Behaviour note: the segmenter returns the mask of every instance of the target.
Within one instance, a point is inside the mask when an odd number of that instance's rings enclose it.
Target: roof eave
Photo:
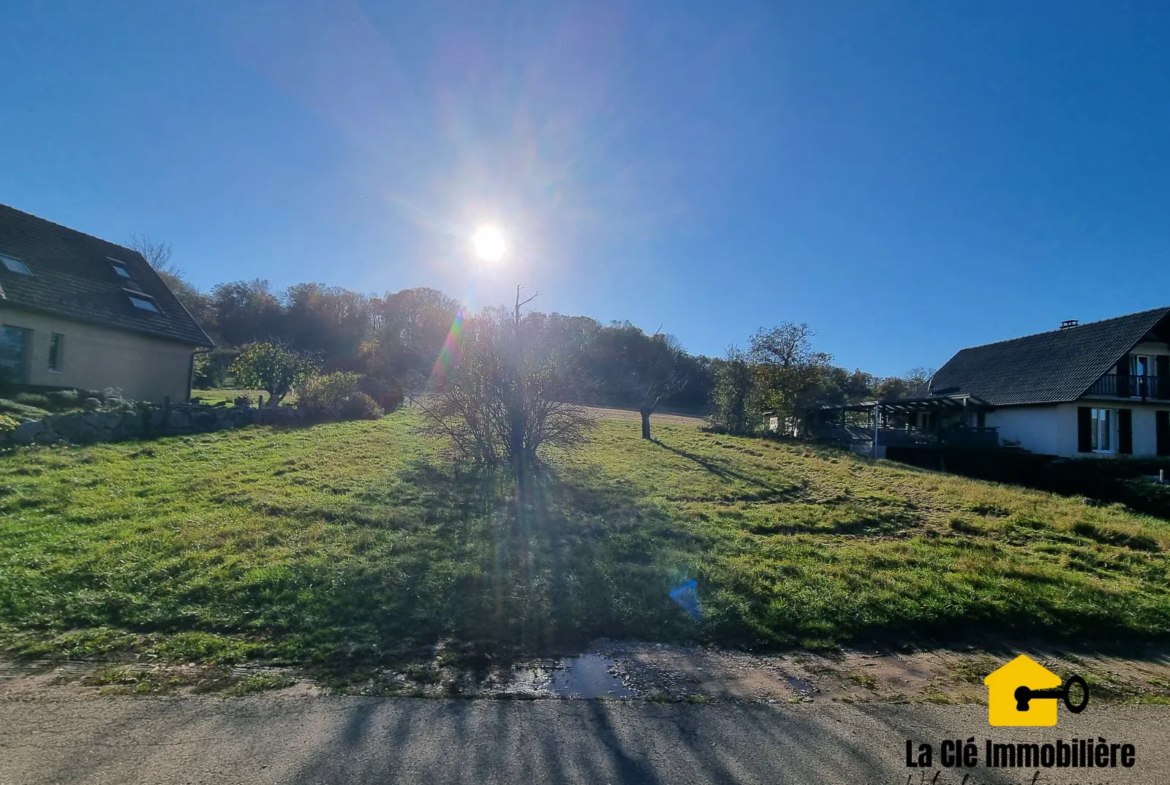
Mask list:
[[[5,299],[0,301],[0,306],[61,319],[65,321],[72,322],[138,335],[146,336],[159,340],[190,346],[213,349],[216,345],[197,322],[192,321],[200,331],[203,337],[203,342],[163,334],[149,329],[138,329],[97,319],[89,319],[73,315],[64,315],[55,310],[30,306]]]

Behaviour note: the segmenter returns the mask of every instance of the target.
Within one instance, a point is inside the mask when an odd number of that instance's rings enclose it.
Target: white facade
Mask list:
[[[1061,455],[1061,421],[1059,407],[1054,405],[1041,405],[998,408],[987,413],[985,420],[987,427],[997,427],[1001,444],[1017,443],[1023,449],[1036,453]],[[1076,447],[1077,428],[1075,408],[1072,414],[1071,431],[1074,451]]]
[[[1001,444],[1016,442],[1023,449],[1036,453],[1069,457],[1110,457],[1119,455],[1118,409],[1129,409],[1132,413],[1132,456],[1155,456],[1157,452],[1156,431],[1156,411],[1170,411],[1170,401],[1157,403],[1104,398],[1100,399],[1088,399],[1066,404],[1002,407],[986,414],[986,425],[997,427]],[[1111,412],[1108,439],[1110,448],[1099,452],[1083,453],[1078,451],[1078,410],[1082,407],[1105,409]]]

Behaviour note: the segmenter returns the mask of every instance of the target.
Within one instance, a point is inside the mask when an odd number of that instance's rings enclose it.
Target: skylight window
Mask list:
[[[25,263],[16,258],[0,255],[0,261],[6,269],[11,272],[26,275],[32,275],[31,271]]]
[[[121,277],[127,279],[132,279],[133,277],[125,263],[107,256],[116,274]]]
[[[144,311],[155,313],[162,313],[154,299],[148,295],[136,292],[126,291],[127,296],[134,307]]]

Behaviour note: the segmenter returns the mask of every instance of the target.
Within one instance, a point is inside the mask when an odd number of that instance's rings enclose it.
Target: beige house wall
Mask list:
[[[161,402],[166,396],[177,402],[187,401],[189,394],[190,366],[195,347],[146,335],[100,327],[51,316],[30,313],[0,306],[0,324],[32,330],[26,356],[26,384],[96,391],[111,387],[120,388],[129,399]],[[59,373],[48,369],[51,333],[64,335]]]

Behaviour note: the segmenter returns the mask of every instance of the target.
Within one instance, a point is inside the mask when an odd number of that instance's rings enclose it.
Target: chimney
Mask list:
[[[1060,329],[1063,330],[1073,328],[1079,326],[1079,320],[1075,319],[1069,319],[1061,321]]]

